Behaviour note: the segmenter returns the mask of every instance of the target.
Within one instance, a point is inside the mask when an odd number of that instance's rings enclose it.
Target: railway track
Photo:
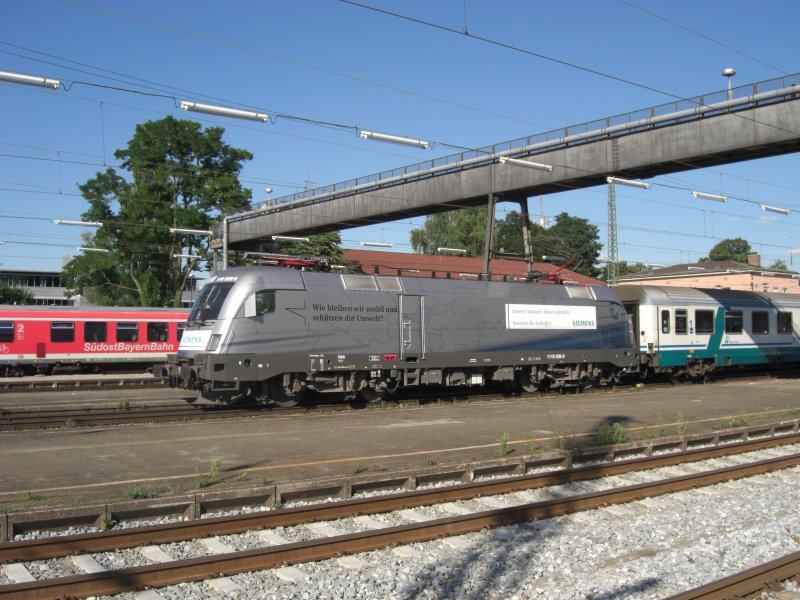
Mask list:
[[[781,582],[800,576],[800,552],[795,552],[769,562],[685,592],[671,596],[666,600],[726,600],[734,598],[744,598],[766,590],[777,582]]]
[[[0,431],[109,425],[124,425],[147,422],[220,419],[270,415],[283,416],[298,414],[330,412],[342,412],[361,409],[375,409],[384,410],[401,409],[410,405],[428,405],[485,402],[499,402],[511,399],[534,400],[561,395],[565,392],[508,393],[489,390],[471,390],[467,392],[442,392],[435,390],[426,390],[421,393],[401,393],[383,402],[371,404],[360,402],[349,403],[321,398],[317,401],[291,408],[285,408],[262,404],[239,404],[231,406],[207,406],[183,404],[160,406],[137,406],[133,405],[109,406],[109,400],[85,401],[82,406],[57,409],[41,409],[24,403],[0,408]],[[624,386],[608,388],[596,388],[579,391],[573,390],[567,393],[580,393],[585,395],[622,393],[631,388]],[[671,388],[674,382],[648,382],[647,389]],[[726,377],[718,383],[732,380]],[[82,387],[87,391],[94,388]]]
[[[118,389],[132,389],[165,387],[163,381],[147,374],[139,376],[122,375],[116,376],[110,375],[100,376],[44,376],[16,378],[12,377],[0,377],[0,390],[18,392],[40,392],[76,389],[86,390],[111,388]]]
[[[86,408],[26,411],[16,411],[0,410],[0,431],[8,431],[32,429],[63,428],[108,425],[125,425],[137,423],[163,421],[206,420],[259,415],[265,412],[263,408],[244,406],[212,410],[203,410],[187,405],[174,406],[121,408]]]
[[[540,501],[393,526],[342,534],[329,531],[327,537],[292,542],[270,533],[276,529],[371,515],[503,494],[523,494],[548,486],[561,485],[655,469],[669,468],[689,462],[729,457],[743,452],[760,451],[800,441],[800,434],[694,450],[678,455],[672,454],[517,477],[492,480],[383,496],[249,514],[61,537],[0,544],[0,563],[20,563],[78,554],[106,552],[112,549],[141,547],[255,531],[267,531],[262,538],[277,545],[239,551],[216,544],[217,555],[129,567],[44,581],[35,581],[0,586],[0,598],[30,599],[88,596],[119,593],[144,587],[158,587],[329,558],[399,545],[404,545],[534,520],[540,520],[620,503],[625,503],[797,466],[800,462],[800,454],[788,454],[715,469],[691,472],[683,475]],[[94,559],[82,560],[84,567]]]

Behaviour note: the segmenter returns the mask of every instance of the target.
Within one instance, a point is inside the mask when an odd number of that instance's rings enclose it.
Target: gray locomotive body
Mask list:
[[[615,293],[602,285],[589,287],[303,272],[276,267],[233,268],[210,280],[194,305],[177,355],[171,355],[164,374],[173,386],[199,390],[201,400],[216,403],[232,403],[244,398],[269,399],[283,406],[296,404],[309,389],[374,400],[399,387],[424,385],[465,386],[498,382],[528,390],[604,384],[615,380],[623,372],[637,367],[639,360],[624,308]]]

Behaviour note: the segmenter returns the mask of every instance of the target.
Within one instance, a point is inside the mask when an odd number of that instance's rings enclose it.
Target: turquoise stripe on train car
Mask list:
[[[723,344],[726,307],[720,307],[715,318],[715,329],[706,347],[702,348],[667,350],[659,350],[658,366],[663,367],[685,366],[689,360],[704,360],[713,359],[717,367],[726,367],[738,365],[752,365],[800,361],[800,348],[789,341],[784,345],[779,345],[772,343],[768,346],[760,346],[755,342],[747,347],[737,348]]]

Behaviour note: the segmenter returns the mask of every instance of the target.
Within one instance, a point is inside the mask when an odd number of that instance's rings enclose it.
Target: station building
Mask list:
[[[619,284],[632,285],[648,285],[719,289],[777,293],[789,293],[800,294],[800,274],[791,272],[766,269],[760,266],[760,255],[749,255],[747,264],[731,261],[712,261],[697,263],[675,265],[644,272],[624,275],[619,277]]]

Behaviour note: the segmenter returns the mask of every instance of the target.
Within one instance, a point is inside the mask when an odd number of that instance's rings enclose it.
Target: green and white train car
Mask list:
[[[622,285],[615,288],[629,316],[640,355],[642,377],[655,373],[668,373],[676,376],[703,377],[715,370],[758,366],[800,364],[800,294],[774,294],[729,290],[684,288],[664,286],[642,286]]]

